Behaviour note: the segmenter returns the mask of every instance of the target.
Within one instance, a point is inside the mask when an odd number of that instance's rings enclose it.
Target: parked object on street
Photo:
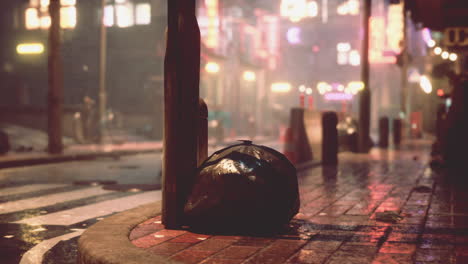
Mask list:
[[[325,112],[322,116],[322,131],[323,139],[322,137],[323,142],[322,147],[322,161],[324,165],[336,165],[338,162],[338,133],[337,129],[338,119],[336,112]]]
[[[399,146],[401,144],[402,134],[402,120],[400,119],[394,119],[393,122],[393,142],[395,146]]]
[[[296,170],[292,163],[282,154],[268,147],[255,145],[250,141],[243,142],[220,150],[211,155],[199,168],[192,191],[185,206],[185,212],[189,226],[196,229],[219,232],[251,232],[274,231],[287,224],[298,211],[299,207],[299,197]]]
[[[0,131],[0,155],[5,154],[9,151],[10,151],[11,146],[10,145],[8,134],[1,130]]]
[[[381,117],[379,120],[379,146],[382,148],[388,148],[389,142],[389,121],[388,117]]]

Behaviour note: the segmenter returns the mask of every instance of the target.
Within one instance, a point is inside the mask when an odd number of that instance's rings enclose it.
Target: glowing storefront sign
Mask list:
[[[370,41],[369,58],[369,62],[373,64],[387,64],[392,63],[392,64],[396,62],[396,57],[392,55],[393,56],[384,56],[384,51],[386,51],[386,45],[385,40],[386,36],[385,29],[385,22],[383,17],[370,17]]]
[[[339,93],[335,92],[337,93],[326,93],[324,96],[325,100],[330,101],[349,101],[353,99],[353,95],[348,93]]]
[[[48,12],[49,0],[29,0],[29,7],[25,11],[25,25],[26,29],[30,30],[37,29],[48,29],[51,24],[51,19]],[[60,2],[61,6],[60,11],[60,24],[61,28],[66,29],[75,28],[77,21],[76,6],[76,0],[61,0]]]
[[[207,34],[205,38],[204,39],[205,45],[209,48],[214,48],[218,47],[219,37],[219,19],[218,0],[205,0],[206,13],[207,21]]]
[[[282,0],[280,7],[280,15],[289,19],[293,22],[297,22],[305,18],[310,17],[316,17],[318,14],[318,5],[316,1],[298,0]]]
[[[40,54],[44,52],[44,45],[41,43],[24,43],[17,45],[16,50],[18,54]]]
[[[387,18],[388,18],[386,34],[387,34],[387,47],[391,50],[399,54],[401,50],[400,43],[403,38],[403,29],[404,31],[403,24],[403,3],[398,4],[393,4],[389,5]]]
[[[289,29],[288,28],[287,35],[287,39],[290,44],[299,44],[301,41],[300,32],[301,34],[301,29],[298,27],[293,27]]]

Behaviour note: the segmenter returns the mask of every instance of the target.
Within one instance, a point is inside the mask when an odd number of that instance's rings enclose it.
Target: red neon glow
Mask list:
[[[304,93],[300,93],[300,99],[299,97],[300,101],[300,107],[304,108],[305,106],[305,97]]]
[[[438,89],[437,91],[437,95],[440,97],[444,96],[445,93],[444,93],[443,89]]]
[[[308,107],[311,111],[313,108],[313,97],[312,96],[308,96]]]

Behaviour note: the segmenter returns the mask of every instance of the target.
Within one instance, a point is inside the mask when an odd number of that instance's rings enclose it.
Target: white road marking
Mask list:
[[[29,184],[31,185],[26,185],[15,187],[10,187],[1,189],[0,194],[1,196],[14,195],[22,194],[31,192],[44,190],[62,187],[69,186],[66,184]]]
[[[44,254],[58,243],[61,241],[65,241],[81,235],[85,229],[75,229],[74,228],[75,232],[45,240],[35,246],[29,250],[23,255],[21,259],[20,264],[42,264]]]
[[[108,215],[112,213],[124,211],[141,205],[161,200],[161,190],[157,191],[151,191],[120,198],[105,201],[89,205],[78,207],[71,209],[21,220],[13,223],[33,225],[71,225],[90,219],[96,218],[100,216]]]
[[[92,187],[90,188],[82,189],[74,191],[64,192],[52,194],[36,197],[8,202],[0,204],[0,214],[4,214],[14,212],[30,209],[53,205],[58,203],[81,199],[93,196],[106,194],[114,191],[103,190],[102,187]]]

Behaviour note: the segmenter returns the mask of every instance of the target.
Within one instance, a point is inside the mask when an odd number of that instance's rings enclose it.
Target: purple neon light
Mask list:
[[[325,100],[332,101],[347,101],[352,100],[353,96],[352,94],[340,93],[326,93],[324,96]]]

